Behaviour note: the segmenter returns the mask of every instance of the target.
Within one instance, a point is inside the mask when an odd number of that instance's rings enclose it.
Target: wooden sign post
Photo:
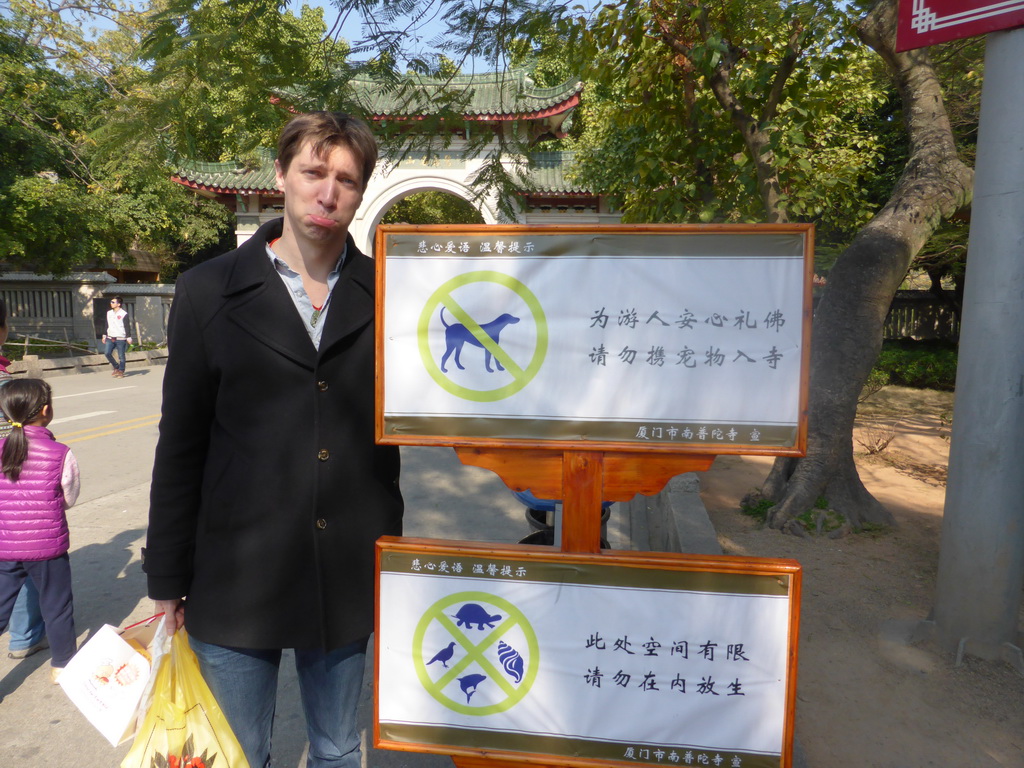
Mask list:
[[[580,450],[554,451],[521,451],[513,449],[484,449],[462,448],[456,451],[463,463],[492,470],[513,490],[529,490],[544,498],[563,499],[561,552],[600,553],[601,509],[603,501],[628,501],[638,493],[652,495],[660,491],[671,478],[682,473],[710,469],[714,455],[652,456],[622,452],[610,453]],[[487,757],[455,756],[452,761],[459,768],[522,768],[523,762]],[[563,766],[567,764],[554,761],[536,763],[532,765]]]
[[[653,495],[659,492],[672,477],[687,472],[708,470],[714,459],[714,455],[692,454],[674,455],[578,450],[551,450],[487,449],[462,447],[455,450],[464,464],[486,468],[496,473],[513,490],[529,490],[538,498],[562,499],[562,552],[600,552],[600,523],[602,502],[628,501],[638,494]]]
[[[629,566],[629,556],[601,553],[601,505],[658,493],[676,474],[708,470],[717,454],[804,455],[814,230],[810,225],[721,226],[435,227],[383,226],[378,229],[378,388],[377,437],[378,443],[452,446],[463,463],[495,471],[510,489],[562,501],[561,554]],[[458,768],[509,768],[518,765],[580,766],[580,758],[537,754],[493,755],[486,749],[451,750]],[[487,674],[463,676],[465,702],[454,701],[433,686],[450,684],[448,674],[432,681],[422,665],[423,647],[411,652],[421,661],[416,673],[433,698],[464,714]],[[382,605],[378,601],[378,650],[397,633],[402,643],[436,619],[458,640],[459,629],[428,612],[412,634],[406,617],[393,618],[383,640],[380,631]],[[799,565],[780,561],[780,586],[799,597]],[[787,687],[785,750],[792,750],[793,680]],[[738,747],[756,765],[779,765],[758,746]],[[493,551],[494,557],[529,559],[529,546]],[[403,709],[394,726],[402,733],[418,733]],[[478,648],[470,648],[464,665],[476,654],[481,669],[496,669]],[[488,621],[502,618],[472,603],[462,606]],[[407,571],[389,571],[395,579],[431,576]],[[796,606],[792,605],[788,630],[795,632]],[[388,679],[396,687],[407,685],[408,676]],[[786,664],[795,677],[795,649]],[[450,544],[445,553],[464,551]]]

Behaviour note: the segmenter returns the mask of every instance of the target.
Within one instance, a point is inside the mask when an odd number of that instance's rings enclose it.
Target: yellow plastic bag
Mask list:
[[[185,629],[180,629],[172,639],[170,652],[162,657],[155,678],[152,701],[129,752],[121,763],[121,768],[250,768],[246,758],[226,719],[201,674],[198,661],[189,646]]]

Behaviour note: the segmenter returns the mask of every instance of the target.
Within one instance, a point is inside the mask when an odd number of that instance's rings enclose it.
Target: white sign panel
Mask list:
[[[684,232],[669,229],[641,235],[605,232],[571,233],[533,229],[456,234],[446,231],[384,232],[383,403],[384,437],[422,435],[660,444],[709,451],[724,447],[789,448],[798,444],[805,370],[808,257],[808,229],[796,231]]]
[[[737,574],[663,570],[536,559],[535,554],[493,552],[480,556],[464,549],[458,552],[384,552],[381,560],[378,632],[378,723],[381,743],[464,747],[650,764],[713,765],[747,768],[782,765],[786,732],[792,614],[791,574]]]

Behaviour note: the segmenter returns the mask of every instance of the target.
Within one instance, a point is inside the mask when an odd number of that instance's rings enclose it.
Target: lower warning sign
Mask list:
[[[587,761],[767,768],[790,765],[796,656],[795,647],[800,570],[794,561],[656,554],[586,555],[441,542],[384,538],[378,544],[377,706],[377,747],[459,754],[549,755]]]

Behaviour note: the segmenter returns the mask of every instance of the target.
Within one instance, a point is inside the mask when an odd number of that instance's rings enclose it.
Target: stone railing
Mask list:
[[[62,278],[23,273],[7,273],[0,276],[0,293],[7,305],[9,327],[14,335],[39,337],[61,342],[81,342],[98,351],[104,330],[110,297],[121,296],[131,319],[133,342],[165,344],[167,318],[174,292],[174,284],[119,284],[108,273],[76,273]]]

